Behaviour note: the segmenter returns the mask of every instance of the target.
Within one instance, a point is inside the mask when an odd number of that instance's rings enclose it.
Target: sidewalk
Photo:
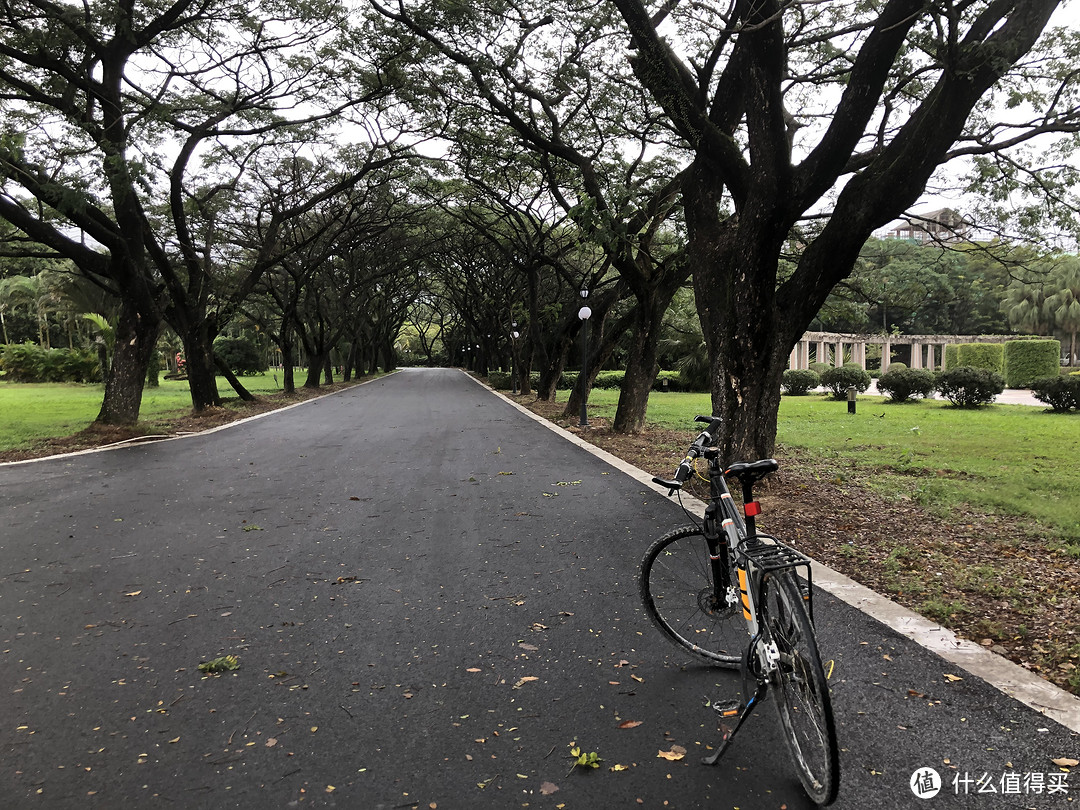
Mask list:
[[[1007,389],[995,399],[995,404],[1011,404],[1035,406],[1046,408],[1050,406],[1037,400],[1029,389]],[[872,380],[871,384],[864,395],[872,395],[879,396],[883,395],[877,390],[877,380]],[[932,398],[937,399],[944,399],[936,391]]]

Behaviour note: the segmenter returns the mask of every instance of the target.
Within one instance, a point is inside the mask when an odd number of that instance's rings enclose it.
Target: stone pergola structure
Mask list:
[[[846,362],[858,363],[862,368],[866,369],[866,347],[870,344],[882,345],[882,373],[888,370],[892,349],[898,345],[910,347],[909,368],[925,368],[931,370],[943,367],[945,346],[951,344],[974,343],[1002,343],[1019,338],[1015,336],[986,335],[976,336],[906,335],[873,335],[818,332],[806,332],[790,354],[789,367],[795,369],[808,369],[811,362],[822,362],[839,367]]]

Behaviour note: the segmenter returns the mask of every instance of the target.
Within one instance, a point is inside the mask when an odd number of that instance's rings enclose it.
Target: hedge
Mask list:
[[[682,375],[677,371],[662,371],[657,374],[652,387],[653,391],[687,391],[692,390],[685,385]],[[605,370],[598,373],[593,385],[594,389],[620,390],[626,373],[622,370]],[[488,383],[497,390],[511,390],[510,373],[492,370],[488,375]],[[578,371],[563,371],[556,386],[556,390],[572,390],[577,381]],[[530,377],[533,388],[539,385],[540,374],[534,370]],[[663,385],[667,379],[667,388]]]
[[[951,344],[946,346],[945,355],[945,370],[962,367],[986,369],[1000,375],[1004,372],[1004,348],[1002,344],[986,343],[969,343],[965,344]]]
[[[1004,374],[1007,388],[1027,388],[1036,380],[1058,376],[1061,356],[1060,340],[1017,340],[1004,343]]]

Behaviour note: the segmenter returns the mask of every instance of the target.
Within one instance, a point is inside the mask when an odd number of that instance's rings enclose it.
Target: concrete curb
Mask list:
[[[380,377],[359,383],[353,386],[328,393],[248,417],[203,430],[173,435],[152,435],[136,437],[107,445],[98,446],[70,452],[41,457],[8,462],[0,462],[0,467],[22,465],[113,450],[138,444],[165,442],[206,435],[224,430],[329,397],[385,378],[391,375],[383,375]]]
[[[970,641],[958,638],[953,632],[863,586],[839,572],[814,560],[812,571],[815,584],[824,590],[969,673],[983,680],[1003,693],[1075,732],[1080,733],[1080,699],[1008,660]],[[535,421],[665,497],[668,492],[652,482],[652,476],[531,411],[508,397],[467,374],[465,375]],[[681,503],[700,515],[704,513],[705,503],[684,495]]]

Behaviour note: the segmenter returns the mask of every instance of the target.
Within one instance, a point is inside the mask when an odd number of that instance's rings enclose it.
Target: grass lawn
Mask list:
[[[21,384],[0,382],[0,451],[24,448],[38,440],[73,434],[86,428],[97,417],[103,397],[103,385],[92,385],[63,383]],[[162,380],[158,388],[145,388],[142,401],[141,418],[147,419],[166,414],[191,410],[191,401],[187,380]],[[281,392],[280,373],[275,377],[273,371],[265,374],[242,378],[243,384],[254,394]],[[225,398],[235,395],[225,378],[218,377],[218,389]]]
[[[965,503],[992,513],[1035,518],[1080,557],[1080,415],[1048,413],[1038,406],[994,405],[972,410],[959,409],[940,399],[897,404],[887,403],[884,397],[860,397],[856,415],[847,414],[847,403],[818,395],[782,398],[779,415],[777,456],[798,453],[802,462],[813,466],[817,474],[835,483],[856,482],[891,499],[910,499],[944,517],[952,507]],[[695,414],[712,412],[708,394],[654,393],[649,400],[648,422],[667,429],[686,429],[687,443],[699,430],[692,422]],[[613,390],[595,390],[590,397],[590,414],[613,419],[619,393]]]

